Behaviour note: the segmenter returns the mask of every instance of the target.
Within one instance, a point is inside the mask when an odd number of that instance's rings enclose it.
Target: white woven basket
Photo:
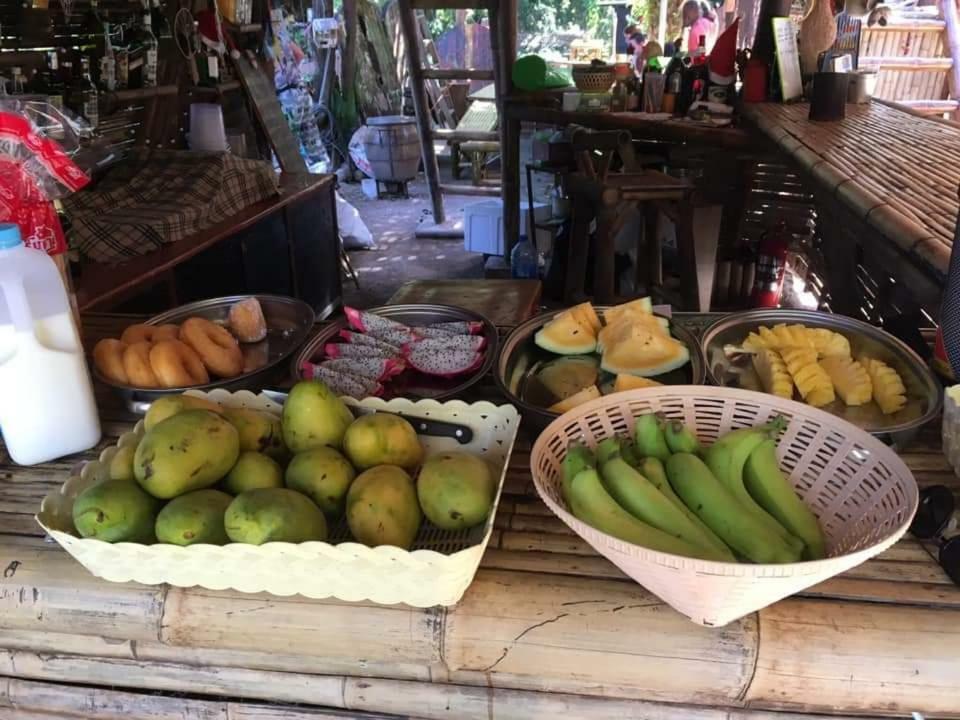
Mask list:
[[[531,466],[536,489],[549,508],[569,527],[632,578],[699,625],[721,626],[853,567],[893,545],[907,530],[918,505],[918,490],[911,472],[894,452],[867,433],[827,412],[762,393],[727,388],[698,386],[672,386],[617,393],[580,406],[552,422],[540,436],[532,449]],[[733,428],[756,426],[782,414],[790,423],[778,442],[778,458],[800,495],[817,515],[827,539],[827,559],[779,565],[738,564],[693,559],[650,550],[609,536],[578,520],[568,510],[560,492],[560,465],[570,442],[582,440],[591,447],[614,434],[633,434],[633,418],[655,410],[694,429],[702,442],[709,443]]]
[[[283,596],[298,594],[314,598],[334,597],[349,601],[369,600],[384,604],[403,603],[420,607],[455,604],[471,583],[492,532],[494,519],[519,423],[518,413],[513,406],[478,403],[368,399],[358,402],[345,398],[346,402],[462,423],[473,429],[473,441],[462,446],[452,438],[419,436],[428,453],[459,449],[481,455],[500,472],[494,507],[484,525],[466,531],[443,531],[424,520],[411,551],[389,546],[373,548],[351,541],[344,521],[331,528],[330,542],[284,543],[278,542],[257,546],[241,544],[180,546],[161,544],[110,543],[77,537],[71,515],[73,501],[81,491],[105,477],[107,467],[120,446],[137,444],[144,431],[142,422],[119,439],[117,446],[106,449],[97,461],[90,462],[43,500],[37,522],[68,552],[95,575],[114,582],[167,583],[181,587],[198,586],[216,590],[228,588],[250,593],[265,592]],[[231,393],[217,389],[209,394],[190,392],[230,407],[247,407],[278,413],[281,407],[265,397],[246,391]]]

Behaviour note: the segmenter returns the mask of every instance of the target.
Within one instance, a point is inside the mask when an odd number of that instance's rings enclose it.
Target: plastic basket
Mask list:
[[[633,579],[698,624],[712,626],[723,625],[853,567],[893,545],[907,530],[918,505],[917,485],[909,469],[894,452],[867,433],[829,413],[799,403],[752,391],[704,386],[674,386],[617,393],[580,406],[552,422],[535,442],[530,459],[535,487],[546,504],[564,523]],[[778,444],[778,458],[798,492],[818,517],[827,539],[827,559],[778,565],[728,563],[693,559],[659,552],[616,539],[578,520],[568,510],[560,492],[560,465],[570,442],[581,440],[593,448],[604,438],[620,433],[632,434],[634,417],[655,411],[688,424],[705,444],[732,429],[758,425],[782,414],[789,423]]]
[[[472,581],[492,532],[494,519],[520,419],[514,406],[480,403],[366,399],[359,402],[345,398],[348,403],[456,422],[471,427],[474,439],[464,446],[451,438],[419,436],[428,454],[452,449],[475,453],[491,463],[500,475],[493,509],[484,525],[462,531],[444,531],[424,520],[411,551],[391,546],[372,548],[352,541],[343,519],[331,527],[329,542],[245,544],[179,546],[163,544],[110,543],[77,537],[71,516],[74,499],[81,491],[104,478],[110,462],[119,447],[138,443],[144,432],[142,422],[119,439],[117,446],[106,449],[97,461],[90,462],[44,499],[37,519],[43,529],[93,574],[114,582],[167,583],[181,587],[198,586],[216,590],[230,588],[244,592],[266,592],[283,596],[298,594],[313,598],[333,597],[350,601],[370,600],[382,604],[404,603],[420,607],[455,604]],[[189,392],[231,407],[247,407],[278,413],[282,407],[263,396],[244,391],[233,393],[217,389],[211,393]]]

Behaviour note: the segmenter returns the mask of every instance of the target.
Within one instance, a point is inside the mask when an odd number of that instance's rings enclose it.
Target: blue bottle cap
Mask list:
[[[18,225],[10,223],[0,223],[0,249],[10,249],[22,245],[22,241]]]

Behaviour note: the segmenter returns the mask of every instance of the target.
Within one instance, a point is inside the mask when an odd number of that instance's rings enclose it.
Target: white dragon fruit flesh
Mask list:
[[[368,312],[349,307],[345,307],[344,311],[351,327],[370,336],[381,339],[390,344],[400,345],[417,340],[421,337],[405,324]]]
[[[348,343],[355,344],[377,348],[385,352],[389,352],[394,356],[398,356],[402,354],[402,344],[394,345],[369,335],[344,329],[339,332],[339,336]]]
[[[441,351],[446,350],[468,350],[473,352],[477,352],[483,349],[486,344],[486,338],[482,336],[470,335],[449,335],[442,338],[427,338],[408,346],[408,352],[414,348],[419,348],[423,350]]]
[[[483,364],[484,354],[467,348],[439,348],[426,346],[422,343],[417,343],[408,350],[407,361],[411,367],[425,374],[443,377],[451,377],[470,372],[477,369]]]
[[[320,363],[320,367],[336,372],[377,381],[384,381],[402,372],[406,366],[402,360],[387,359],[371,357],[365,358],[355,358],[326,360]]]
[[[312,363],[304,363],[301,367],[301,376],[305,379],[315,379],[323,381],[337,396],[348,396],[358,400],[365,397],[381,395],[383,389],[379,382],[373,379],[360,377],[337,371]]]
[[[357,358],[364,359],[368,358],[399,359],[400,354],[389,349],[379,346],[344,343],[329,343],[324,346],[324,354],[328,359],[351,358]]]
[[[482,333],[483,329],[483,323],[479,321],[454,321],[450,322],[435,323],[427,326],[414,327],[413,331],[422,336],[428,338],[435,338],[453,335],[473,335]]]

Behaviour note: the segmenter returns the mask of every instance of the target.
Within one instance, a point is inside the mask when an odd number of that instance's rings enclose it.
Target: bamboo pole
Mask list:
[[[445,215],[437,161],[433,144],[432,121],[422,72],[423,66],[420,37],[417,21],[410,0],[398,0],[398,11],[403,36],[405,41],[411,91],[420,139],[422,158],[431,199],[434,223],[438,225],[445,221]]]
[[[956,0],[938,0],[938,6],[945,23],[945,32],[950,55],[953,61],[953,65],[948,74],[949,99],[960,99],[960,15],[957,8]]]

